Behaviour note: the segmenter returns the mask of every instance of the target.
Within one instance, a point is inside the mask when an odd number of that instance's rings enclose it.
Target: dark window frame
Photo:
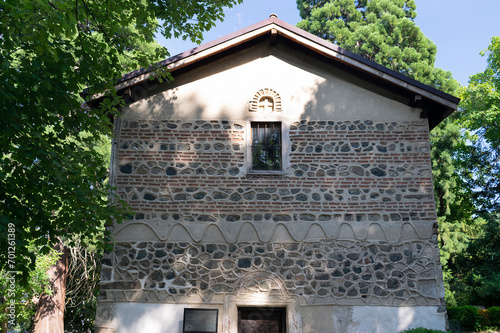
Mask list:
[[[284,140],[283,122],[274,120],[266,121],[257,121],[251,120],[249,127],[250,132],[249,167],[249,172],[259,174],[279,174],[283,173],[284,167],[283,163],[284,163],[283,153],[284,147]]]
[[[183,333],[218,333],[218,322],[219,310],[215,308],[184,308],[183,323]],[[215,330],[211,329],[207,330],[203,330],[189,329],[187,327],[188,322],[188,318],[191,318],[197,314],[211,314],[214,318],[214,322]]]

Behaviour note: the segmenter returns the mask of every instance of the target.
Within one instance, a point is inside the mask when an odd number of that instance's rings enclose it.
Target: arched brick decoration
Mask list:
[[[258,91],[254,96],[250,103],[250,106],[249,111],[254,112],[258,112],[259,110],[259,103],[262,99],[267,97],[272,99],[274,104],[272,112],[283,112],[282,108],[281,99],[280,95],[275,91],[271,89],[267,88],[263,88]]]
[[[284,282],[276,275],[272,273],[265,271],[254,271],[246,274],[237,282],[234,289],[234,293],[237,295],[263,293],[270,295],[288,295]]]

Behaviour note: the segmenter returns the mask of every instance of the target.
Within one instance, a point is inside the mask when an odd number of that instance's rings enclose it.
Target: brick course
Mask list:
[[[136,215],[116,229],[123,230],[132,225],[146,225],[156,232],[159,241],[119,242],[103,269],[103,287],[107,299],[126,300],[136,297],[130,286],[144,290],[143,296],[158,301],[182,302],[182,297],[192,294],[200,295],[207,302],[212,298],[206,295],[234,293],[231,286],[245,273],[254,270],[264,270],[277,274],[285,283],[290,294],[303,297],[307,304],[437,305],[442,303],[439,292],[440,278],[439,254],[435,237],[429,237],[436,219],[430,164],[428,128],[425,120],[399,122],[349,121],[300,121],[286,124],[289,166],[285,175],[246,175],[246,122],[229,120],[195,121],[176,120],[158,121],[122,121],[118,140],[116,185],[119,195],[131,205]],[[286,229],[296,241],[262,243],[264,237],[258,229],[267,228],[275,234],[278,227]],[[227,240],[237,234],[241,236],[247,225],[253,225],[257,238],[247,243]],[[222,236],[221,243],[206,244],[202,235],[215,228]],[[186,239],[181,243],[168,241],[177,225],[185,229]],[[388,228],[400,228],[398,239],[407,239],[403,243],[393,244],[394,240],[386,238]],[[349,225],[358,239],[341,240],[341,228]],[[315,231],[324,238],[315,243],[308,241],[309,232]],[[196,264],[180,259],[186,253],[192,253]],[[301,236],[297,231],[298,225],[307,227]],[[368,231],[373,231],[376,239],[369,239]],[[416,232],[407,235],[409,226]]]

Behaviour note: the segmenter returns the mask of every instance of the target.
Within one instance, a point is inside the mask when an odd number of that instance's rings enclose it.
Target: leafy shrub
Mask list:
[[[415,328],[402,331],[399,333],[447,333],[444,331],[431,329],[419,327],[420,328]]]
[[[494,307],[492,307],[488,308],[489,316],[489,320],[490,324],[498,329],[500,328],[500,307],[496,306]]]
[[[489,313],[489,311],[487,310],[482,310],[478,309],[478,313],[481,317],[481,323],[480,328],[482,329],[490,326]]]
[[[458,307],[447,307],[449,321],[450,320],[455,320],[460,321],[463,329],[467,331],[474,331],[480,328],[482,321],[482,316],[478,313],[478,309],[473,306],[460,306]]]

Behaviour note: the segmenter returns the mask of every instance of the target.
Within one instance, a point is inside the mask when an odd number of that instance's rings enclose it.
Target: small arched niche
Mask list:
[[[282,112],[282,103],[280,95],[272,89],[268,88],[263,88],[258,91],[251,100],[249,110],[250,112],[269,113],[278,112]]]

